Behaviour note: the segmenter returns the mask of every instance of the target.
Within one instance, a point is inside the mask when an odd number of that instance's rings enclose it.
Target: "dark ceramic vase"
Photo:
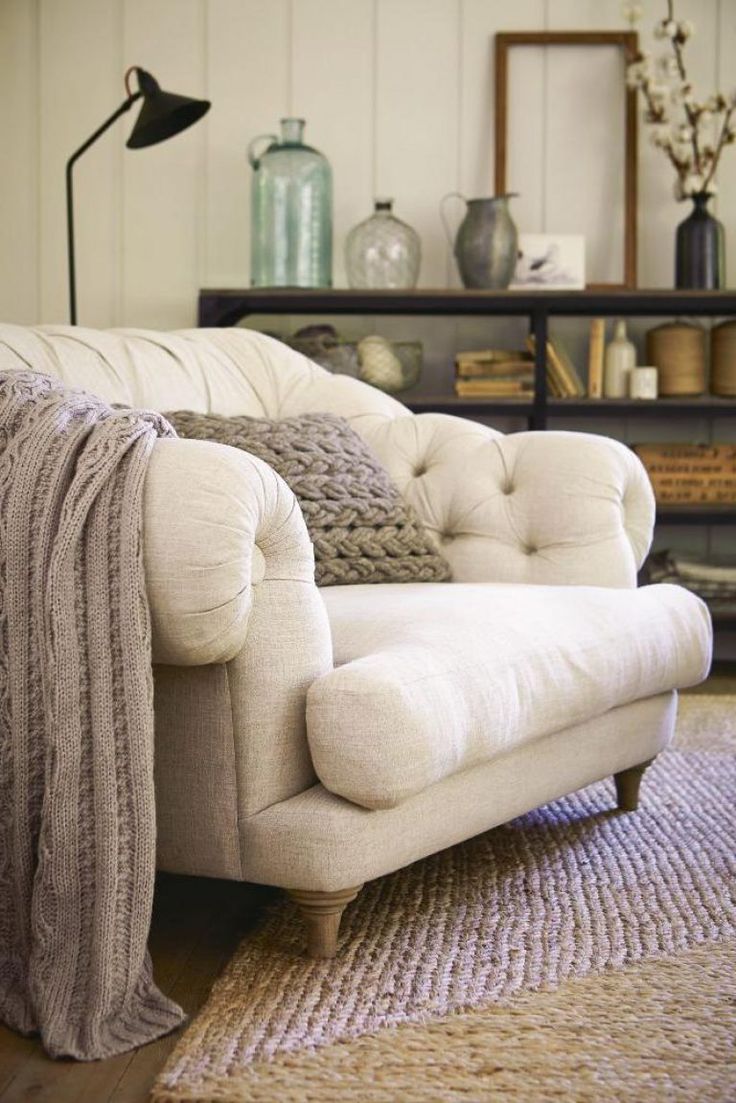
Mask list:
[[[675,287],[681,289],[721,289],[725,283],[725,249],[723,225],[708,212],[707,205],[711,195],[707,193],[700,193],[692,196],[693,209],[687,218],[677,226],[676,242]]]

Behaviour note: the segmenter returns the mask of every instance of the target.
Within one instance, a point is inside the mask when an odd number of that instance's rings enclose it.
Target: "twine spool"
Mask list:
[[[736,397],[736,320],[730,320],[713,327],[711,334],[711,389],[714,394],[729,397]]]
[[[659,368],[659,394],[667,396],[703,394],[706,386],[705,330],[701,326],[683,322],[673,322],[663,324],[648,331],[646,339],[647,362]]]

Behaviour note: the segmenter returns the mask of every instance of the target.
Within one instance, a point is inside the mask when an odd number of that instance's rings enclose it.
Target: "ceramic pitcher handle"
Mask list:
[[[439,207],[441,218],[449,246],[454,250],[454,238],[447,220],[445,204],[447,200],[455,198],[463,201],[467,206],[467,200],[460,192],[449,192],[441,199]]]
[[[255,171],[258,167],[260,162],[260,157],[265,150],[262,150],[260,155],[256,156],[255,151],[256,144],[267,140],[269,144],[278,143],[279,139],[277,135],[271,134],[262,134],[254,137],[247,147],[247,158],[251,166]]]

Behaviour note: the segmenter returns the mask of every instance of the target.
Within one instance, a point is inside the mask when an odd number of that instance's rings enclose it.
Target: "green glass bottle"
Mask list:
[[[330,287],[332,283],[332,175],[329,163],[323,154],[303,143],[304,119],[286,118],[281,120],[281,136],[259,135],[248,146],[248,159],[253,169],[251,196],[251,284],[257,287]],[[259,157],[254,147],[265,139],[270,143]]]

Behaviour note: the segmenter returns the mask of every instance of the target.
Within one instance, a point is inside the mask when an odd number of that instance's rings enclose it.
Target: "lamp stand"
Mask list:
[[[76,162],[118,118],[128,111],[135,101],[142,97],[142,91],[130,95],[112,115],[95,130],[92,134],[69,158],[66,165],[66,198],[69,289],[70,321],[73,326],[77,324],[75,272],[73,180],[73,169]]]

